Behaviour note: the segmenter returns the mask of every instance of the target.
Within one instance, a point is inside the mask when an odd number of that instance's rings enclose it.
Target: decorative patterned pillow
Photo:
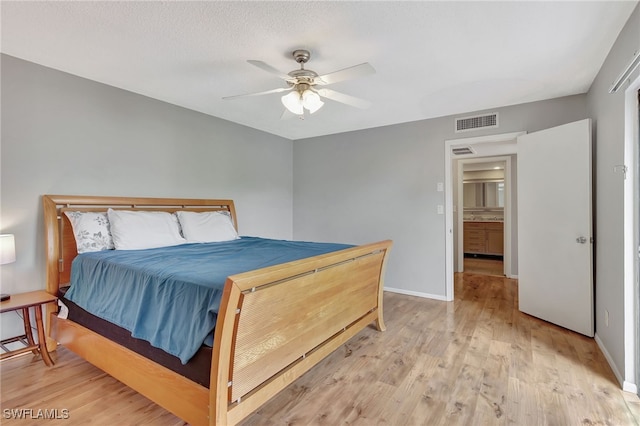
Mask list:
[[[114,244],[110,229],[108,218],[106,213],[92,212],[65,211],[65,215],[68,217],[73,229],[78,253],[92,252],[106,250],[114,249]]]

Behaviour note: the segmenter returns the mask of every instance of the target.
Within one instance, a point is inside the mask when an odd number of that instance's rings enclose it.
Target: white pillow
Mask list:
[[[114,245],[111,233],[109,227],[109,221],[106,213],[102,212],[93,212],[65,211],[65,214],[71,223],[76,243],[78,253],[92,252],[113,249]]]
[[[115,249],[120,250],[132,250],[171,246],[183,244],[187,241],[180,235],[179,228],[176,216],[167,212],[133,211],[108,209],[107,213],[113,238]]]
[[[234,240],[239,238],[238,234],[232,222],[231,218],[227,212],[201,212],[203,213],[184,211],[177,211],[176,214],[180,223],[184,237],[190,242],[217,242]]]

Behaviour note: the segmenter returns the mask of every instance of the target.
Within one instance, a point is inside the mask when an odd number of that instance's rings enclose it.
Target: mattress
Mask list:
[[[87,312],[127,331],[131,337],[149,342],[152,347],[158,348],[177,358],[184,365],[199,351],[203,344],[212,345],[212,338],[223,289],[227,276],[353,247],[345,244],[298,242],[250,237],[243,237],[233,241],[201,244],[192,244],[143,250],[109,250],[79,254],[72,263],[71,286],[65,297]]]
[[[65,295],[69,287],[62,287],[57,295],[68,311],[66,318],[95,332],[183,376],[209,389],[210,381],[210,370],[212,351],[210,346],[202,345],[191,359],[184,365],[179,358],[151,345],[147,340],[133,338],[129,331],[94,315],[88,312],[66,298]]]

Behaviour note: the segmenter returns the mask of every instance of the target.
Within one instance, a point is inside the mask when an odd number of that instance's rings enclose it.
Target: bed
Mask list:
[[[54,349],[56,344],[62,345],[192,425],[236,424],[255,411],[263,404],[364,328],[373,324],[380,332],[385,330],[382,312],[383,279],[386,261],[392,242],[386,241],[350,247],[230,275],[223,282],[209,359],[204,362],[210,373],[208,386],[198,382],[72,320],[59,317],[54,308],[49,308],[49,348]],[[72,261],[79,256],[75,238],[67,212],[143,211],[156,212],[222,212],[229,215],[236,230],[237,220],[233,200],[43,195],[48,293],[57,294],[70,282]]]

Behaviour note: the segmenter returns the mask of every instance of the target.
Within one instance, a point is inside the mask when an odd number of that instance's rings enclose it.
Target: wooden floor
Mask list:
[[[464,257],[464,271],[467,273],[472,273],[476,274],[489,275],[504,276],[504,264],[503,260],[494,259],[478,258],[474,258]]]
[[[245,425],[335,425],[344,424],[379,425],[637,425],[640,418],[640,403],[637,396],[621,391],[606,361],[593,340],[517,312],[517,282],[505,278],[465,273],[456,277],[456,300],[450,303],[391,293],[385,293],[386,332],[380,333],[371,328],[364,330],[244,421]],[[63,425],[181,425],[180,420],[61,347],[54,356],[56,366],[49,368],[30,355],[0,362],[2,424]],[[49,420],[7,420],[6,409],[55,410],[63,418],[66,409],[69,419]]]

